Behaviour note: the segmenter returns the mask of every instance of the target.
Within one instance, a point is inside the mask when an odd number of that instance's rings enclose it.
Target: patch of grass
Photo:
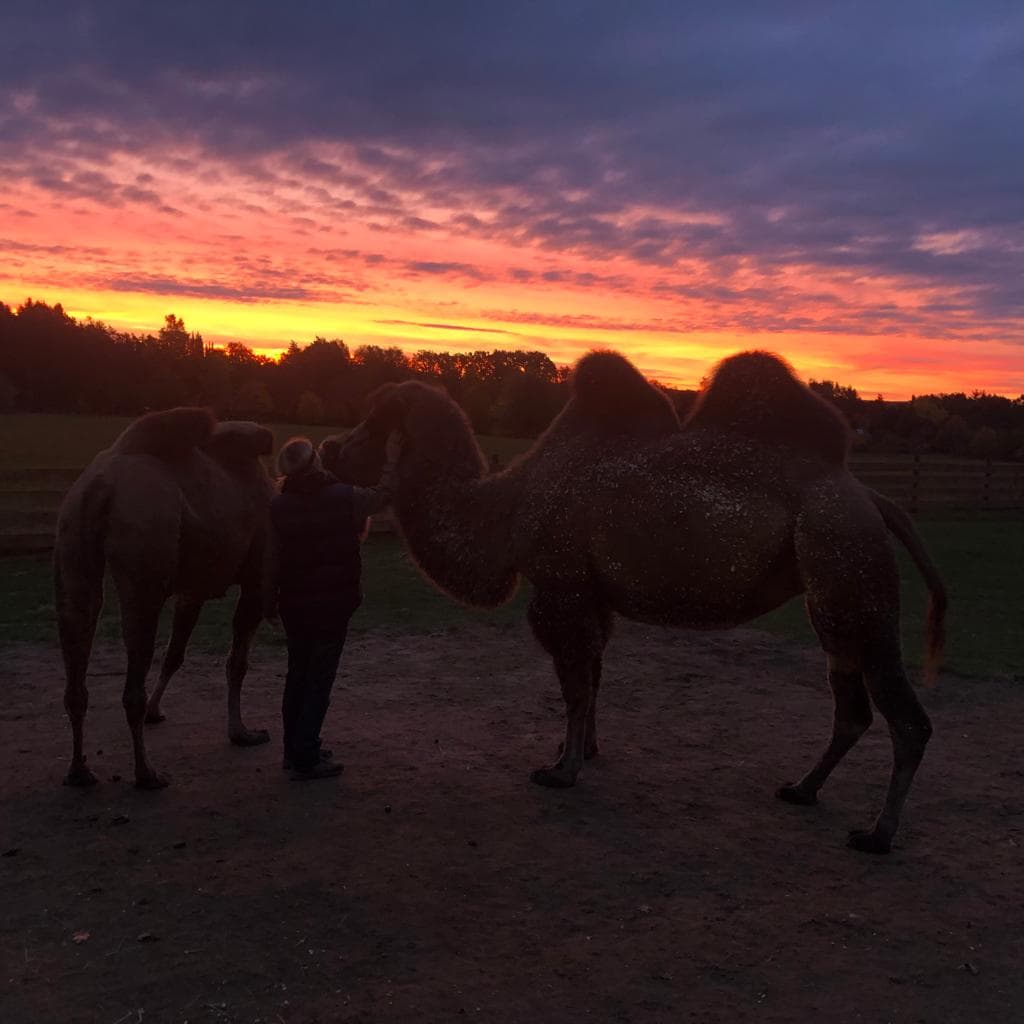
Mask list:
[[[472,622],[510,623],[524,618],[527,588],[524,584],[512,602],[492,612],[463,608],[428,584],[413,566],[398,538],[388,535],[371,535],[363,545],[363,604],[351,621],[353,633],[385,626],[406,633],[427,633],[443,630],[457,630]],[[7,579],[0,600],[0,645],[21,642],[57,644],[57,636],[51,561],[48,555],[28,555],[0,558],[0,569]],[[223,599],[206,602],[192,639],[194,649],[216,654],[226,653],[230,642],[231,622],[237,591],[234,587]],[[105,601],[97,631],[99,640],[115,640],[121,635],[116,591],[108,578],[105,590]],[[265,624],[261,626],[256,642],[283,645],[283,636]],[[169,634],[171,605],[169,601],[162,617],[158,642],[162,644]]]
[[[946,667],[964,675],[1024,678],[1024,589],[1024,522],[1018,513],[924,518],[917,525],[945,579],[950,594]],[[397,537],[375,534],[363,545],[365,602],[352,621],[353,632],[382,627],[413,633],[458,630],[475,621],[507,623],[523,620],[529,587],[524,583],[513,602],[490,613],[465,609],[437,591],[418,574]],[[50,561],[47,556],[19,556],[0,559],[6,582],[0,597],[0,645],[17,641],[56,644],[56,634]],[[901,553],[904,647],[909,664],[919,666],[923,649],[923,619],[928,596],[915,566]],[[208,602],[192,639],[196,649],[222,654],[228,648],[234,592],[224,599]],[[805,645],[817,646],[799,598],[751,624]],[[98,633],[102,639],[119,637],[116,598],[109,586]],[[280,644],[283,636],[262,625],[257,642]],[[167,637],[169,612],[165,612],[161,635]]]
[[[132,417],[85,415],[31,414],[9,413],[0,415],[0,475],[4,469],[80,469],[85,467],[97,453],[110,445],[131,421]],[[289,423],[268,423],[278,447],[293,436],[303,435],[318,443],[328,434],[346,434],[350,428],[330,425],[305,425]],[[504,465],[531,444],[530,440],[482,436],[477,439],[486,455],[497,454]]]

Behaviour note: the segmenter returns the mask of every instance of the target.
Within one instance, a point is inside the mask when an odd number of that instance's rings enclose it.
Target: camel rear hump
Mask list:
[[[779,444],[835,465],[845,465],[850,445],[850,428],[840,411],[801,382],[783,359],[769,352],[747,351],[730,357],[719,363],[684,423],[684,429],[703,428],[744,435],[760,442]]]
[[[213,435],[216,424],[215,418],[209,410],[202,408],[183,407],[146,414],[128,426],[114,444],[113,450],[120,454],[145,454],[164,459],[174,459],[182,457],[192,450],[206,445]]]

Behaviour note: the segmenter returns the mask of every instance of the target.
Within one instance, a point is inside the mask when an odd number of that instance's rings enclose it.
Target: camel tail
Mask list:
[[[947,591],[939,573],[909,515],[896,504],[868,487],[868,492],[890,532],[900,540],[917,566],[929,590],[930,598],[925,620],[926,648],[924,662],[924,681],[926,686],[933,687],[936,682],[945,644],[945,617],[948,605]]]

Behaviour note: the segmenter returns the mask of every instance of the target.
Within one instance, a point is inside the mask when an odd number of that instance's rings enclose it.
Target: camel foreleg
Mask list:
[[[232,645],[227,659],[226,670],[228,690],[228,730],[230,742],[242,746],[253,746],[268,742],[270,737],[266,729],[249,730],[243,723],[241,712],[241,692],[243,681],[248,669],[248,655],[257,628],[262,617],[262,596],[259,587],[242,585],[232,622]]]
[[[203,604],[203,600],[179,594],[175,604],[171,636],[163,657],[157,688],[148,699],[144,721],[148,724],[158,724],[166,719],[160,707],[163,696],[172,677],[183,664],[187,645],[198,619]]]
[[[593,659],[591,666],[591,698],[586,718],[584,742],[584,758],[589,760],[599,755],[599,747],[596,717],[597,701],[602,673],[603,651],[611,635],[612,627],[612,614],[604,609],[598,609],[598,624],[600,631],[600,649]]]
[[[580,595],[537,591],[529,608],[529,620],[535,636],[552,657],[566,707],[566,731],[556,764],[535,770],[530,777],[535,784],[551,787],[568,787],[573,785],[587,755],[592,756],[597,753],[596,720],[596,692],[600,674],[601,656],[607,635],[607,617]]]

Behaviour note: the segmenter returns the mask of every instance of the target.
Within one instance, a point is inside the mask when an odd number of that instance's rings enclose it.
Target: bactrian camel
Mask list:
[[[88,701],[86,673],[103,596],[104,570],[109,568],[118,596],[127,662],[123,704],[133,740],[136,784],[146,789],[166,786],[167,778],[151,766],[145,750],[144,721],[161,721],[160,701],[169,680],[182,663],[187,643],[205,599],[222,596],[233,583],[240,585],[227,664],[229,738],[238,745],[255,745],[269,740],[266,730],[249,730],[243,723],[239,701],[252,638],[261,618],[261,573],[271,482],[260,457],[272,452],[272,432],[250,422],[216,422],[206,409],[183,408],[145,415],[130,425],[110,448],[98,454],[67,494],[59,514],[55,550],[55,582],[59,633],[66,671],[65,706],[73,729],[73,755],[65,783],[82,787],[97,782],[83,754],[83,727]],[[172,632],[162,663],[159,682],[147,708],[146,679],[153,657],[159,615],[168,597],[176,595]]]
[[[744,353],[723,361],[682,428],[669,401],[619,355],[601,351],[584,357],[575,369],[570,400],[532,450],[501,473],[490,474],[464,414],[445,393],[417,381],[387,386],[375,395],[368,418],[334,452],[372,477],[381,467],[385,437],[395,428],[404,436],[394,510],[404,540],[423,573],[447,594],[471,606],[493,607],[510,598],[521,574],[534,585],[528,615],[534,634],[553,659],[566,706],[566,734],[555,763],[532,772],[533,782],[552,787],[573,786],[584,760],[597,754],[596,706],[602,657],[615,613],[641,622],[696,628],[726,628],[750,621],[802,593],[826,658],[835,707],[832,736],[822,757],[800,781],[777,790],[781,800],[811,805],[830,772],[872,723],[872,703],[889,723],[894,764],[885,804],[871,829],[850,832],[850,844],[861,851],[888,852],[909,788],[932,730],[904,671],[899,630],[899,578],[888,530],[908,548],[931,590],[927,671],[933,672],[941,649],[945,590],[908,516],[855,479],[847,468],[848,428],[839,413],[797,380],[785,363],[769,353]]]

